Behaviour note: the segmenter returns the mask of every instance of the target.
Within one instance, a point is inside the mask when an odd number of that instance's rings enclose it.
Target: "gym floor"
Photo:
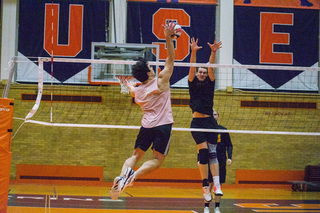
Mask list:
[[[75,213],[161,213],[190,213],[203,212],[204,207],[201,188],[181,188],[159,187],[145,187],[137,186],[129,187],[120,195],[119,199],[115,201],[111,199],[109,193],[110,187],[92,186],[73,186],[51,185],[21,184],[10,184],[8,204],[8,213]],[[220,209],[222,213],[276,212],[296,213],[305,212],[320,212],[320,192],[292,191],[290,187],[283,188],[259,188],[237,187],[233,185],[223,185],[223,191],[224,195],[221,200]],[[211,212],[213,213],[214,202],[210,206]]]

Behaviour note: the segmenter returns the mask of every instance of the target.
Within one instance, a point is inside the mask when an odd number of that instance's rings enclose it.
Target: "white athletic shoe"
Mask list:
[[[120,176],[119,176],[115,178],[113,184],[113,185],[110,190],[110,195],[113,200],[117,200],[120,194],[120,190],[119,185],[120,181],[124,178]]]
[[[205,207],[204,209],[204,213],[210,213],[210,211],[209,207]]]
[[[203,195],[204,199],[206,202],[210,202],[212,199],[212,195],[211,195],[209,186],[204,186],[206,187],[202,187],[203,191]]]
[[[122,179],[120,180],[119,185],[120,193],[123,192],[124,189],[128,186],[132,186],[135,178],[135,172],[136,171],[132,170],[129,166],[126,170],[124,175]]]
[[[214,213],[221,213],[219,207],[217,207],[214,209]]]
[[[213,191],[215,195],[219,196],[223,196],[223,193],[219,185],[218,187],[215,186]]]

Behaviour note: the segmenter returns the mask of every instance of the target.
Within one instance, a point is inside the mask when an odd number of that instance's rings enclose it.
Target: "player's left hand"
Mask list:
[[[232,163],[232,160],[230,159],[227,160],[227,164],[229,167]]]

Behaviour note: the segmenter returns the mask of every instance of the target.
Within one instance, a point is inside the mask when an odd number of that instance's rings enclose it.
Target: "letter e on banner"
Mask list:
[[[74,57],[82,50],[83,36],[83,5],[70,5],[69,14],[69,26],[62,26],[65,27],[69,27],[68,37],[68,44],[66,45],[58,44],[59,20],[59,4],[46,4],[45,9],[45,24],[44,31],[45,29],[44,36],[44,48],[48,53],[49,55],[54,56]]]
[[[165,40],[165,36],[163,32],[163,28],[162,25],[166,25],[168,21],[176,21],[182,28],[183,29],[183,27],[190,27],[190,17],[183,9],[161,8],[153,15],[153,24],[152,31],[155,36],[160,40]],[[181,61],[185,59],[189,54],[189,42],[190,38],[188,34],[183,30],[181,35],[177,40],[175,40],[176,47],[175,48],[180,50],[175,52],[175,59],[179,61]],[[166,45],[165,41],[163,42],[154,42],[151,44],[158,44],[159,46],[159,59],[164,61],[167,57]]]
[[[290,33],[278,33],[274,32],[274,25],[293,25],[293,14],[287,13],[282,13],[262,12],[260,15],[260,63],[265,64],[263,63],[274,64],[293,64],[293,53],[283,52],[274,52],[274,44],[286,45],[290,45]]]

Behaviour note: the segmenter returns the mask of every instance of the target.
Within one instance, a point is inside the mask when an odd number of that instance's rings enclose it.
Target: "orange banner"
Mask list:
[[[12,124],[13,124],[13,109],[14,100],[5,98],[0,98],[0,166],[0,213],[6,213],[7,211],[8,192],[9,188],[10,171],[11,163],[11,156],[12,154],[10,150],[11,148]]]
[[[128,0],[128,2],[152,2],[167,3],[165,2],[170,3],[182,3],[199,4],[217,4],[217,0],[169,0],[165,1],[151,0]]]
[[[316,9],[316,10],[320,9],[320,4],[319,0],[234,0],[234,5],[237,6],[244,6],[263,7],[267,7],[286,8],[291,8],[310,9]]]

